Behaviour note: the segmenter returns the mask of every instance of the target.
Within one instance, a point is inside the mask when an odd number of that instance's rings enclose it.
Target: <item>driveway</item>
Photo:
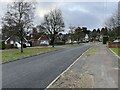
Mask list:
[[[36,56],[33,57],[20,60],[8,63],[2,65],[2,84],[3,88],[44,88],[48,86],[46,85],[49,85],[52,80],[53,80],[61,73],[71,64],[84,52],[89,48],[92,46],[90,45],[81,45],[83,46],[79,46],[66,48],[62,50],[52,52]]]

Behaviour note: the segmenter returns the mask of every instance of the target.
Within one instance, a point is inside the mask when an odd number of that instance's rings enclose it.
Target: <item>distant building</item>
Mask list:
[[[6,44],[11,44],[15,47],[20,48],[21,46],[21,42],[19,38],[20,37],[15,36],[17,37],[11,36],[5,40],[5,44],[8,45]],[[23,39],[23,44],[27,46],[30,46],[30,44],[26,38]]]
[[[46,35],[42,35],[38,40],[39,45],[46,45],[44,46],[49,45],[50,40],[48,36]]]
[[[89,41],[89,37],[87,33],[85,36],[85,41]]]

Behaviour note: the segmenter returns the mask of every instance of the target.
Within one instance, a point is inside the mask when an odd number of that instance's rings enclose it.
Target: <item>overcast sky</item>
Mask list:
[[[91,30],[93,30],[95,28],[100,28],[104,26],[104,24],[105,20],[111,16],[117,9],[117,2],[38,2],[36,5],[35,17],[34,24],[37,25],[41,23],[43,19],[45,13],[46,15],[51,9],[55,9],[56,8],[61,9],[65,24],[66,28],[65,26],[66,31],[67,31],[70,24],[74,26],[86,27]],[[5,1],[7,2],[0,2],[0,19],[2,18],[6,11],[7,5],[8,4],[10,0]]]

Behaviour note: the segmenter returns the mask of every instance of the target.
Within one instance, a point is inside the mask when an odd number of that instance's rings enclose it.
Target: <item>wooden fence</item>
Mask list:
[[[112,42],[111,41],[107,42],[108,49],[109,48],[120,48],[120,42]]]

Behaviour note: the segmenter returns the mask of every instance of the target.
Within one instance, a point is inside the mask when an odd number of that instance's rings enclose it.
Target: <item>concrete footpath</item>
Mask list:
[[[52,84],[49,88],[118,88],[118,59],[105,45],[99,44],[100,45],[95,45],[84,54],[72,67],[59,78],[56,82]]]

